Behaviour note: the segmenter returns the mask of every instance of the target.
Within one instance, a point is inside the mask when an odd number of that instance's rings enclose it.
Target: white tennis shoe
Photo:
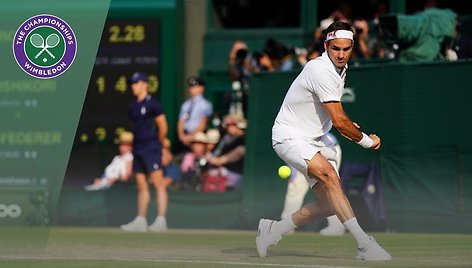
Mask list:
[[[275,221],[266,219],[262,219],[259,221],[258,232],[256,239],[256,243],[257,249],[260,257],[266,257],[268,248],[273,245],[277,245],[278,242],[282,239],[281,235],[274,232],[271,232],[271,227],[274,222]]]
[[[390,254],[378,244],[372,236],[369,236],[369,241],[365,243],[365,244],[358,248],[358,254],[356,258],[361,260],[368,261],[390,261],[392,258]]]
[[[120,226],[121,230],[131,232],[146,232],[148,229],[147,220],[143,217],[136,217],[134,220],[127,224],[123,225]]]
[[[167,225],[167,223],[165,217],[159,216],[157,216],[155,220],[148,228],[150,231],[157,232],[164,232],[168,230]]]

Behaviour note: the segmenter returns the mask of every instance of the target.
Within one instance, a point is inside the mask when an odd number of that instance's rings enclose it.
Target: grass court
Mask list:
[[[16,268],[33,267],[134,267],[190,267],[194,268],[213,267],[298,267],[328,268],[333,267],[430,267],[448,268],[453,267],[472,267],[472,234],[428,234],[406,233],[373,233],[376,240],[391,253],[393,260],[389,262],[364,262],[355,259],[356,251],[355,242],[349,234],[339,237],[324,237],[312,232],[301,231],[284,237],[276,247],[271,247],[266,258],[259,258],[255,246],[256,231],[212,230],[198,230],[178,229],[163,233],[127,233],[115,228],[52,227],[48,228],[18,228],[2,227],[0,231],[0,267]]]

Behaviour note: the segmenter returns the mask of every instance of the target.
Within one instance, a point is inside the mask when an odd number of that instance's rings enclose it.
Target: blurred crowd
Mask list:
[[[181,105],[177,125],[177,136],[172,145],[169,141],[163,146],[162,161],[165,167],[164,172],[169,182],[169,189],[187,191],[222,192],[241,188],[243,181],[243,161],[245,152],[244,139],[247,125],[246,110],[250,76],[255,73],[292,71],[301,68],[309,61],[321,55],[324,51],[324,41],[326,37],[326,28],[333,22],[338,20],[351,22],[355,32],[353,54],[350,64],[357,65],[379,62],[393,61],[458,60],[472,57],[472,38],[462,32],[460,18],[451,10],[438,8],[435,0],[426,0],[421,11],[412,15],[393,15],[388,13],[388,5],[379,0],[368,17],[354,15],[348,2],[343,2],[326,17],[319,21],[319,26],[315,28],[310,42],[303,47],[290,46],[274,38],[268,38],[260,50],[251,49],[244,40],[235,40],[230,49],[228,57],[228,74],[232,84],[231,100],[228,111],[214,111],[212,103],[204,97],[205,81],[195,75],[187,79],[188,97]],[[127,182],[132,175],[130,163],[133,159],[131,152],[132,148],[129,135],[123,138],[127,142],[119,142],[119,153],[101,177],[95,179],[86,189],[91,190],[107,189],[116,182]],[[428,24],[427,34],[422,33],[419,28],[425,28],[421,23],[424,19]],[[119,160],[125,167],[115,168]],[[222,119],[218,114],[226,114]]]
[[[305,47],[296,47],[285,44],[273,38],[268,38],[260,51],[251,49],[244,40],[235,40],[229,54],[229,72],[231,79],[241,81],[243,89],[247,87],[247,80],[252,73],[282,71],[288,71],[302,67],[310,60],[320,56],[323,52],[327,26],[338,20],[351,22],[355,31],[354,44],[354,53],[350,64],[358,65],[366,63],[392,61],[401,61],[406,62],[444,60],[456,60],[472,57],[472,38],[463,33],[461,26],[462,22],[454,12],[448,9],[438,7],[437,1],[431,0],[425,0],[423,6],[423,10],[411,15],[393,15],[388,12],[388,5],[384,2],[380,1],[375,4],[370,15],[366,17],[353,14],[349,2],[340,2],[339,7],[333,10],[330,15],[319,22],[319,26],[313,30],[312,40]]]
[[[181,104],[177,126],[177,138],[173,144],[167,138],[162,144],[161,161],[164,177],[169,190],[182,191],[222,192],[241,189],[243,180],[243,163],[245,151],[245,132],[247,125],[247,121],[243,113],[229,113],[220,120],[215,120],[213,106],[204,96],[205,84],[204,80],[196,76],[187,78],[188,92],[188,98]],[[114,157],[112,161],[105,169],[103,175],[93,180],[92,184],[84,186],[86,190],[91,191],[108,189],[117,182],[127,183],[132,180],[133,172],[132,168],[133,158],[133,132],[123,131],[119,136],[117,140],[119,154]],[[142,77],[143,82],[147,82],[145,73],[134,73]]]

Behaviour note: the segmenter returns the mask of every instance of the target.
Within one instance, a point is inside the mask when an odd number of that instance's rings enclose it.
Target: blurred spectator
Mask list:
[[[355,29],[354,41],[353,58],[364,59],[370,59],[372,56],[372,44],[369,39],[369,28],[367,20],[363,18],[355,18],[352,23]]]
[[[162,150],[162,164],[164,168],[164,179],[168,185],[179,183],[181,180],[182,175],[179,167],[173,160],[173,155],[168,146],[164,146]]]
[[[195,133],[205,131],[208,126],[209,117],[212,115],[213,107],[211,103],[206,99],[203,96],[205,85],[204,81],[198,77],[192,76],[187,79],[188,86],[189,98],[181,105],[177,127],[177,133],[179,141],[186,146],[190,145],[191,142]]]
[[[232,90],[230,96],[230,110],[235,112],[242,113],[246,112],[249,86],[249,78],[252,72],[258,71],[258,59],[253,57],[250,53],[249,48],[246,43],[240,40],[235,40],[229,54],[228,70],[229,76],[232,81]]]
[[[465,34],[461,33],[461,22],[458,20],[456,23],[456,25],[454,33],[454,37],[452,41],[450,46],[446,52],[446,58],[449,60],[454,60],[461,59],[472,58],[472,37]]]
[[[248,80],[250,75],[253,71],[253,63],[252,65],[249,52],[249,48],[246,43],[240,40],[236,40],[233,44],[229,54],[229,60],[228,64],[230,80],[235,81],[240,81],[242,89],[248,89],[249,85],[248,84]]]
[[[218,129],[209,129],[206,134],[207,142],[207,152],[211,152],[216,146],[216,145],[220,140],[220,135],[221,135]]]
[[[205,156],[207,152],[207,137],[205,133],[201,132],[197,132],[194,136],[190,146],[191,149],[192,150],[184,154],[182,161],[180,165],[180,169],[182,173],[182,178],[181,189],[189,191],[198,191],[201,178],[202,169],[207,163]]]
[[[383,40],[379,38],[379,25],[380,17],[388,13],[388,7],[386,3],[381,1],[374,4],[373,9],[372,19],[368,21],[369,33],[369,38],[371,45],[370,45],[372,53],[374,58],[384,58],[395,59],[395,50],[389,48]]]
[[[239,189],[242,185],[243,163],[245,152],[245,130],[247,126],[247,121],[242,115],[236,114],[230,114],[225,117],[223,124],[226,130],[225,135],[221,138],[219,142],[211,153],[207,155],[207,162],[213,166],[209,168],[208,173],[217,172],[227,177],[227,189]]]
[[[116,155],[112,160],[110,164],[106,166],[104,173],[100,178],[96,178],[92,184],[85,186],[85,190],[89,191],[102,190],[107,189],[112,186],[116,181],[128,182],[132,174],[133,153],[132,155],[133,133],[124,131],[119,137],[118,141],[118,145],[119,155]]]
[[[323,31],[332,23],[339,20],[348,22],[352,11],[352,8],[350,4],[346,1],[341,1],[336,9],[326,18],[320,21],[320,27],[321,31]]]
[[[263,52],[256,52],[253,54],[254,60],[254,66],[253,71],[254,73],[265,72],[271,72],[276,70],[274,65],[273,65],[272,61],[269,56],[269,55]]]
[[[279,71],[289,71],[294,69],[296,60],[294,57],[294,51],[285,45],[279,42],[272,38],[268,38],[265,43],[264,50],[263,48],[264,53],[268,56],[271,62],[272,70]]]
[[[307,47],[302,53],[296,53],[297,57],[298,63],[300,66],[304,66],[307,62],[318,57],[323,53],[324,49],[324,42],[326,33],[319,27],[317,27],[313,32],[313,39],[309,45]]]

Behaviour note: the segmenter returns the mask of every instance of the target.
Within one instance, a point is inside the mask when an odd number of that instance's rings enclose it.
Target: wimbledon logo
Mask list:
[[[13,41],[13,52],[15,59],[20,67],[28,74],[34,77],[42,79],[48,79],[56,77],[64,73],[72,64],[75,58],[77,50],[77,42],[72,28],[62,19],[52,15],[45,14],[41,14],[28,19],[20,26],[15,34]]]

